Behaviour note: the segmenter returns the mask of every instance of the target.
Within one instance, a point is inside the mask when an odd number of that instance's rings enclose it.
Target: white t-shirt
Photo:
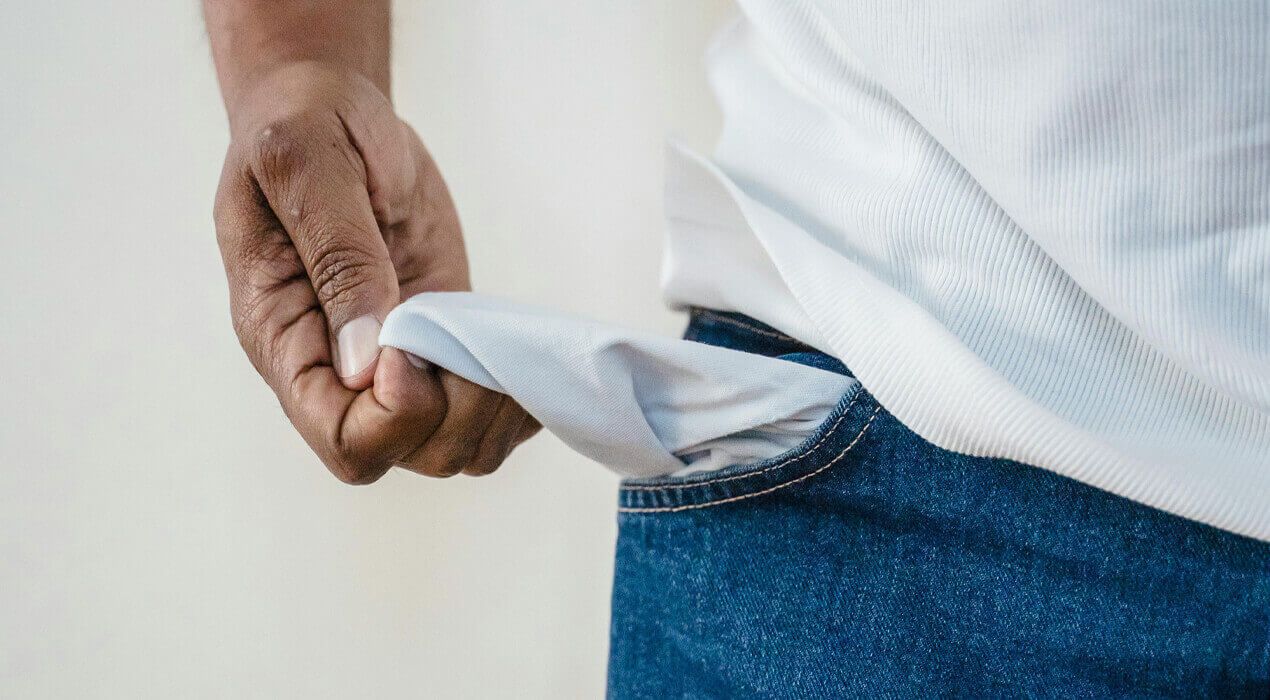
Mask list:
[[[923,437],[949,450],[1022,460],[1164,510],[1270,541],[1270,5],[1263,2],[919,2],[820,0],[741,0],[746,16],[723,32],[708,61],[726,122],[713,160],[672,147],[667,185],[668,237],[664,284],[669,303],[743,312],[843,360],[885,407]],[[647,476],[697,471],[771,457],[798,444],[855,385],[854,380],[803,365],[643,334],[470,294],[416,296],[387,318],[380,342],[408,350],[487,387],[510,394],[570,446],[626,475]]]
[[[883,0],[741,0],[745,17],[724,31],[709,56],[710,73],[725,118],[722,136],[711,160],[672,147],[667,189],[669,227],[665,287],[669,303],[743,312],[842,359],[886,408],[923,437],[949,450],[1021,460],[1173,513],[1270,541],[1270,3],[1022,1],[1012,0],[942,3]]]

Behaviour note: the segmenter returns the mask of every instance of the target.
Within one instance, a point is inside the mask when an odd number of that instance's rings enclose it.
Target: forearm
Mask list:
[[[281,65],[295,61],[316,60],[358,72],[370,80],[386,95],[390,95],[390,0],[203,0],[204,13],[223,99],[232,122],[238,99],[257,77]]]

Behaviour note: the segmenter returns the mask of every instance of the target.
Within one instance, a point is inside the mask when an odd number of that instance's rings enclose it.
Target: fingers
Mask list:
[[[417,190],[417,167],[415,143],[418,139],[407,125],[397,118],[391,103],[379,91],[371,89],[358,108],[341,113],[349,140],[360,155],[365,167],[366,186],[372,210],[381,227],[386,229],[403,221],[412,214],[414,198]]]
[[[378,362],[372,388],[356,393],[343,387],[329,368],[317,367],[298,376],[291,393],[291,405],[298,408],[289,417],[330,470],[343,481],[354,484],[369,483],[379,478],[392,466],[416,450],[422,440],[435,432],[446,412],[445,396],[434,374],[426,368],[415,367],[399,349],[385,348]]]
[[[541,430],[542,426],[537,420],[527,413],[513,442],[512,449],[518,446],[532,437]]]
[[[384,233],[398,278],[402,299],[427,291],[459,291],[471,288],[459,219],[445,182],[437,166],[414,131],[406,127],[414,165],[416,189],[413,195],[411,215],[403,221],[386,227]]]
[[[523,434],[523,427],[528,415],[511,398],[476,385],[446,371],[440,371],[440,379],[447,401],[445,418],[427,440],[408,456],[401,460],[398,466],[423,475],[442,478],[458,474],[483,475],[493,473],[502,463]]]
[[[230,291],[230,307],[236,333],[244,350],[256,369],[281,399],[297,373],[318,364],[331,364],[326,323],[302,262],[286,232],[267,208],[249,172],[231,158],[226,164],[216,198],[215,215],[216,229]]]
[[[218,194],[216,210],[217,227],[231,292],[231,307],[237,334],[252,363],[271,386],[293,425],[333,474],[347,483],[369,483],[383,474],[391,465],[413,451],[440,423],[445,411],[445,395],[433,372],[414,367],[398,349],[384,350],[372,371],[374,387],[360,392],[346,388],[333,367],[326,318],[301,257],[287,232],[263,203],[249,172],[227,166]]]
[[[356,390],[369,386],[379,352],[377,340],[380,324],[399,299],[396,274],[370,204],[363,161],[338,124],[318,120],[310,122],[275,122],[261,131],[252,150],[251,171],[277,220],[282,224],[303,263],[326,320],[334,345],[336,370],[345,385]]]
[[[529,415],[509,396],[503,395],[497,413],[483,436],[475,453],[461,473],[471,476],[483,476],[491,474],[498,469],[516,444],[524,422]]]

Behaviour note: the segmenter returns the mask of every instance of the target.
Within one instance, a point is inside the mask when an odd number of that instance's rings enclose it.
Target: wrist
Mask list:
[[[225,105],[231,119],[242,112],[242,105],[253,90],[272,75],[294,64],[314,63],[353,73],[370,82],[386,97],[390,94],[389,50],[391,41],[389,0],[327,0],[315,3],[308,0],[203,0],[203,6],[213,55]]]
[[[391,110],[391,104],[380,88],[368,76],[340,64],[310,59],[293,59],[264,64],[241,76],[237,91],[224,97],[232,135],[264,126],[269,122],[317,109],[334,110],[341,113],[354,112],[367,104],[381,104]]]

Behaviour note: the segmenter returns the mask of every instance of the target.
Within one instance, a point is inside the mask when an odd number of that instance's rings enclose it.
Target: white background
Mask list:
[[[209,209],[227,137],[197,2],[8,2],[0,13],[0,351],[0,448],[0,697],[598,697],[603,693],[616,480],[546,436],[530,441],[494,478],[437,481],[393,473],[371,488],[342,487],[309,454],[239,350],[231,330]],[[643,0],[623,3],[574,0],[398,2],[394,80],[399,110],[419,130],[446,174],[464,220],[478,289],[674,335],[683,320],[661,309],[657,292],[663,141],[668,133],[707,147],[716,122],[700,61],[709,36],[730,11],[723,0]]]

